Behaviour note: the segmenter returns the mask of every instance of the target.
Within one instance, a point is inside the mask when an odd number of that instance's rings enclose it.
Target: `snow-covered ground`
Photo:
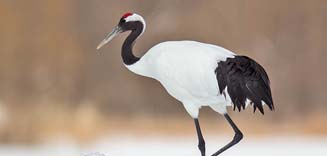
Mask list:
[[[86,155],[91,156],[153,156],[201,156],[197,148],[197,142],[196,138],[188,137],[135,137],[131,136],[129,137],[114,137],[103,138],[97,141],[87,145],[78,145],[71,141],[63,139],[58,139],[61,141],[58,141],[42,145],[25,146],[21,145],[0,145],[0,156],[82,156]],[[282,156],[286,155],[291,156],[327,156],[327,137],[301,137],[277,136],[279,137],[251,138],[245,137],[239,144],[233,147],[222,154],[224,156]],[[214,137],[206,136],[207,151],[207,155],[210,155],[229,141],[232,138],[222,137]]]

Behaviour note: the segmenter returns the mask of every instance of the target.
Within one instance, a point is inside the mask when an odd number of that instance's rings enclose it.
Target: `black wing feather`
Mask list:
[[[218,83],[220,94],[224,94],[223,92],[227,86],[227,91],[231,99],[234,106],[234,111],[236,108],[240,111],[245,108],[246,103],[246,99],[249,99],[254,108],[254,113],[258,107],[258,110],[264,115],[264,110],[261,101],[263,101],[268,106],[270,110],[274,110],[274,107],[271,92],[270,86],[270,82],[268,76],[263,67],[256,62],[250,58],[245,56],[236,56],[233,58],[228,58],[224,61],[218,62],[218,66],[215,71]]]

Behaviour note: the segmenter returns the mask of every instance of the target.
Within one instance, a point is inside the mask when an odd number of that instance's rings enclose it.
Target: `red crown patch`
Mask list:
[[[121,17],[124,18],[125,18],[134,14],[129,12],[127,13],[126,13]]]

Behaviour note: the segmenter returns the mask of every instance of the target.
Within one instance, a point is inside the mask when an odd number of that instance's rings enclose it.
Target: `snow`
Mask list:
[[[197,143],[196,136],[191,137],[140,137],[130,136],[118,137],[109,137],[100,139],[92,143],[85,145],[80,145],[76,144],[71,141],[58,142],[54,142],[42,145],[34,145],[30,146],[24,145],[0,145],[0,156],[127,156],[131,155],[152,156],[154,155],[159,156],[173,155],[171,156],[200,156],[200,153],[197,148]],[[278,137],[252,138],[246,137],[237,145],[226,151],[220,155],[227,156],[233,156],[237,155],[248,156],[276,156],[285,155],[308,156],[308,155],[323,156],[327,156],[327,137],[299,137],[295,136],[291,137],[287,136],[280,136]],[[207,136],[206,139],[207,151],[207,155],[210,155],[228,142],[232,138],[212,136],[213,137]]]

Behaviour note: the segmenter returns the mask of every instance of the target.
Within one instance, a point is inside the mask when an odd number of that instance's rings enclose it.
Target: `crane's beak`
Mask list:
[[[116,36],[120,33],[122,32],[122,31],[121,27],[117,26],[112,30],[112,32],[108,34],[102,42],[98,45],[96,49],[98,50],[110,41]]]

